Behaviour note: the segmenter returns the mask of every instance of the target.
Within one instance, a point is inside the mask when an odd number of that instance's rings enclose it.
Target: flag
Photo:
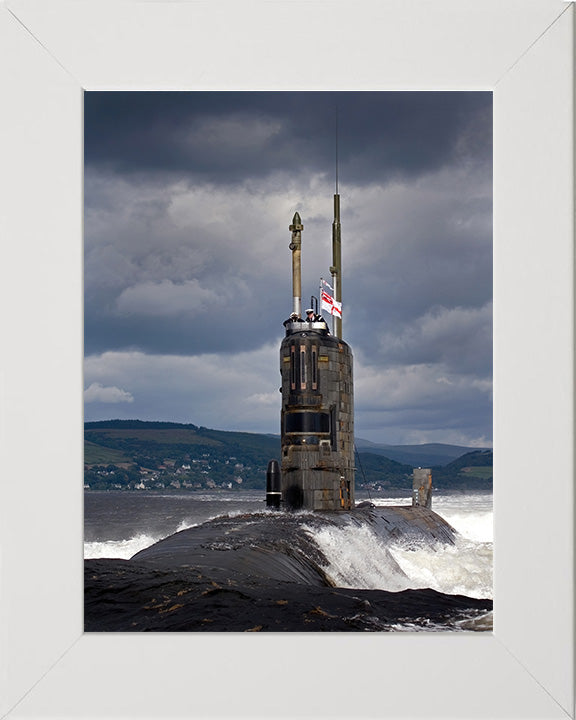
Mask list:
[[[326,311],[330,314],[332,314],[333,304],[333,300],[331,296],[326,292],[322,289],[321,296],[321,309]]]
[[[334,300],[326,291],[322,290],[321,295],[321,308],[326,311],[330,314],[342,318],[342,304],[339,302]]]
[[[326,281],[322,278],[321,279],[321,283],[325,286],[329,288],[332,292],[334,292],[334,288]]]

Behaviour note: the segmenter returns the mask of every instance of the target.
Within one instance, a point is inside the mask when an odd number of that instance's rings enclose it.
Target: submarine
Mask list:
[[[290,226],[292,262],[292,312],[284,323],[285,335],[280,344],[281,406],[280,458],[269,460],[263,510],[239,515],[223,515],[172,534],[133,555],[129,560],[85,560],[85,630],[157,631],[288,630],[390,630],[394,618],[426,623],[431,617],[490,610],[492,601],[445,595],[429,589],[411,589],[410,581],[396,561],[390,548],[399,544],[408,551],[456,544],[457,531],[432,509],[432,475],[427,467],[413,470],[411,504],[383,506],[355,501],[353,353],[342,337],[342,295],[340,197],[335,194],[332,233],[332,296],[321,308],[330,308],[333,330],[318,312],[317,299],[313,297],[303,319],[301,289],[302,219],[297,211]],[[330,561],[317,538],[323,532],[334,533],[345,543],[358,530],[369,530],[366,552],[372,542],[379,546],[378,561],[400,587],[399,591],[339,588],[330,574]]]

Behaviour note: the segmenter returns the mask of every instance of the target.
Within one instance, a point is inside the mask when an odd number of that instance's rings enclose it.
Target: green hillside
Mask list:
[[[433,487],[440,489],[479,490],[491,490],[493,470],[492,465],[492,450],[486,450],[469,452],[445,466],[439,466],[427,465],[432,469]],[[413,465],[402,464],[389,459],[380,454],[361,452],[356,455],[355,465],[356,469],[356,486],[371,488],[412,488],[412,479]]]
[[[360,452],[355,455],[355,483],[358,488],[362,487],[375,489],[394,488],[412,488],[412,466],[400,463],[378,454]]]
[[[280,437],[253,433],[220,431],[194,425],[165,422],[148,422],[136,420],[112,420],[85,423],[85,485],[92,489],[216,489],[265,489],[266,470],[269,459],[280,459]],[[465,454],[444,467],[433,467],[433,483],[438,488],[490,488],[492,476],[492,451],[477,451]],[[361,450],[355,456],[357,488],[411,488],[413,465],[395,461],[382,454]]]
[[[456,488],[465,487],[469,489],[484,489],[491,490],[493,483],[493,450],[479,450],[467,453],[445,466],[433,468],[433,485],[438,488]]]
[[[246,433],[218,431],[192,425],[171,423],[117,420],[85,424],[85,484],[92,489],[132,489],[136,488],[161,489],[168,487],[191,489],[214,488],[264,488],[267,464],[270,459],[279,458],[280,442],[278,437]],[[129,467],[118,467],[127,462]]]
[[[131,458],[119,451],[111,448],[96,444],[92,442],[85,440],[84,449],[84,463],[88,465],[103,464],[111,464],[131,462]]]

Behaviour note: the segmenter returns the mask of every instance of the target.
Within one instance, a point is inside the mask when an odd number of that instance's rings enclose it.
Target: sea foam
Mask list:
[[[483,537],[487,534],[487,526],[491,526],[491,519],[471,515],[454,524],[467,532],[457,536],[455,545],[436,544],[432,546],[423,544],[415,549],[412,543],[409,548],[400,542],[385,544],[369,527],[352,525],[316,530],[308,528],[309,533],[329,562],[324,569],[327,574],[338,587],[395,591],[407,589],[431,588],[443,593],[463,595],[478,598],[492,598],[492,542],[477,541],[474,536]]]
[[[142,533],[128,539],[84,542],[84,558],[89,559],[102,558],[129,559],[137,552],[155,543],[162,538]]]

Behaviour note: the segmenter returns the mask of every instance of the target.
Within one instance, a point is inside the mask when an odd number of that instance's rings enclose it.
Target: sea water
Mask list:
[[[84,497],[84,559],[103,558],[115,558],[128,559],[141,550],[174,533],[203,523],[218,516],[258,512],[265,509],[264,493],[259,491],[168,492],[162,493],[142,491],[86,491]]]
[[[439,545],[406,548],[401,542],[386,546],[367,526],[351,526],[308,531],[328,561],[325,571],[337,586],[342,587],[397,591],[409,588],[431,588],[440,592],[478,598],[492,598],[493,536],[492,493],[436,491],[433,498],[433,509],[458,531],[455,546]],[[156,493],[144,491],[122,492],[101,492],[89,491],[84,494],[85,529],[84,558],[130,558],[137,552],[174,533],[203,523],[212,518],[224,515],[231,516],[265,510],[264,493],[259,491],[229,491]],[[368,499],[376,505],[410,505],[410,494],[398,492],[369,497],[360,491],[356,501]]]

